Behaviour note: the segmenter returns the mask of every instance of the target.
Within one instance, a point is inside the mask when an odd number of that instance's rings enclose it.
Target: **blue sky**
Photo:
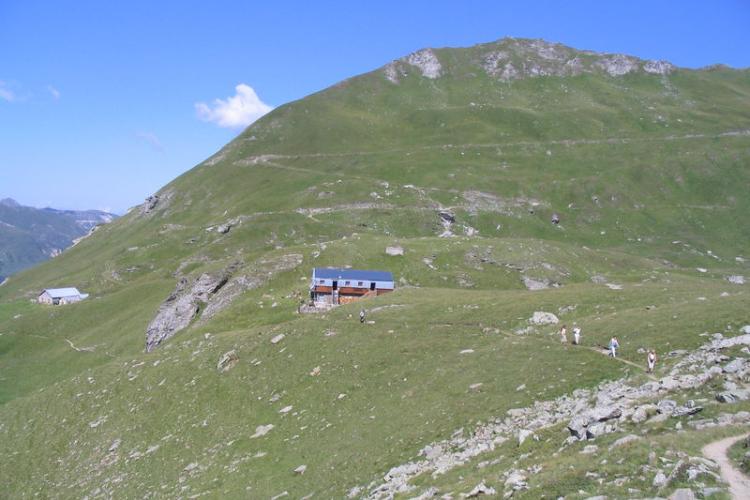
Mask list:
[[[750,67],[750,1],[653,1],[647,2],[557,1],[483,1],[317,2],[141,1],[115,2],[0,0],[0,197],[13,197],[23,204],[61,208],[105,208],[121,213],[199,162],[233,138],[264,104],[273,107],[302,97],[352,75],[368,71],[422,47],[465,46],[509,36],[542,38],[584,49],[626,53],[645,58],[666,59],[680,66],[697,67],[719,62],[738,67]]]

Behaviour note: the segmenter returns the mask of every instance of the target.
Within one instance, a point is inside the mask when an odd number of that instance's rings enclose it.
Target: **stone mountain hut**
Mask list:
[[[41,304],[58,305],[63,305],[78,302],[88,297],[90,295],[82,293],[76,288],[72,287],[66,288],[54,288],[46,289],[37,297],[37,302]]]
[[[362,298],[377,296],[394,291],[395,286],[392,273],[385,271],[330,268],[314,268],[310,290],[310,298],[317,304],[326,304],[335,305],[349,303]]]

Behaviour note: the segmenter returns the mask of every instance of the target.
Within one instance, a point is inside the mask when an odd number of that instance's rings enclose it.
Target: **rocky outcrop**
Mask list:
[[[204,322],[228,307],[244,292],[258,287],[267,282],[276,274],[294,269],[302,263],[304,257],[300,254],[289,254],[280,256],[262,259],[254,264],[249,271],[241,274],[234,272],[225,285],[208,301],[199,321]]]
[[[174,194],[173,190],[168,190],[147,197],[143,204],[140,205],[139,210],[140,216],[152,214],[158,210],[163,209],[168,206]]]
[[[714,377],[722,375],[722,369],[715,364],[726,357],[718,351],[733,346],[750,345],[750,333],[726,339],[717,333],[711,342],[684,356],[668,376],[659,381],[653,381],[634,387],[621,380],[602,383],[593,390],[581,389],[553,400],[535,402],[534,406],[508,410],[504,418],[495,418],[487,423],[481,423],[468,434],[462,429],[457,430],[451,438],[427,445],[420,451],[418,459],[393,468],[386,473],[381,482],[374,482],[368,485],[367,499],[388,499],[411,490],[410,479],[422,474],[440,475],[511,439],[517,439],[522,431],[526,436],[540,429],[568,422],[567,426],[570,433],[566,445],[581,439],[594,439],[601,435],[617,431],[619,423],[642,421],[655,412],[653,419],[665,419],[698,413],[702,408],[689,401],[684,405],[679,405],[674,401],[662,397],[671,391],[698,387]],[[705,426],[732,425],[750,421],[750,412],[740,412],[736,414],[721,414],[718,418],[706,420]],[[509,472],[508,478],[513,477],[513,481],[506,480],[506,492],[522,489],[526,483],[522,473],[514,475]],[[633,437],[625,436],[618,446],[634,441]],[[363,488],[357,487],[351,491],[362,492]],[[669,483],[669,477],[663,474],[665,483]],[[725,374],[726,377],[737,377],[737,374]],[[658,480],[653,483],[659,488]],[[658,400],[658,404],[648,403]]]
[[[603,73],[613,77],[617,77],[636,72],[658,75],[668,75],[676,69],[673,65],[665,61],[642,60],[636,57],[619,54],[604,54],[588,51],[581,51],[562,45],[539,40],[506,38],[497,42],[485,45],[486,49],[479,58],[478,63],[488,76],[504,82],[528,78],[551,76],[565,77],[591,73]]]
[[[239,273],[242,263],[233,263],[218,273],[205,273],[194,279],[184,277],[180,278],[175,289],[160,307],[155,317],[148,326],[146,333],[146,350],[150,352],[163,342],[190,325],[193,321],[204,322],[231,305],[236,298],[246,291],[258,287],[272,278],[275,274],[293,269],[302,263],[303,257],[299,254],[288,254],[259,260],[244,274]]]
[[[155,317],[147,327],[146,336],[146,351],[149,352],[181,330],[187,327],[199,313],[202,305],[208,303],[211,297],[225,285],[230,277],[226,271],[216,275],[205,273],[192,281],[187,278],[181,278],[175,289],[160,307]]]

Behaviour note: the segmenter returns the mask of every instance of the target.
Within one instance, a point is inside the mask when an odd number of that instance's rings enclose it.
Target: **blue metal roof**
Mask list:
[[[341,279],[370,281],[393,282],[393,276],[391,272],[383,271],[333,268],[314,268],[313,274],[315,278],[324,279],[332,279],[336,280]]]

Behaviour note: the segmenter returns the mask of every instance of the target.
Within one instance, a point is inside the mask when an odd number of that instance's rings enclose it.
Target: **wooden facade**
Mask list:
[[[350,303],[363,298],[373,297],[392,292],[395,287],[391,273],[383,271],[373,271],[346,269],[324,268],[316,268],[313,272],[312,282],[310,288],[310,298],[314,303],[330,305],[336,305]]]

